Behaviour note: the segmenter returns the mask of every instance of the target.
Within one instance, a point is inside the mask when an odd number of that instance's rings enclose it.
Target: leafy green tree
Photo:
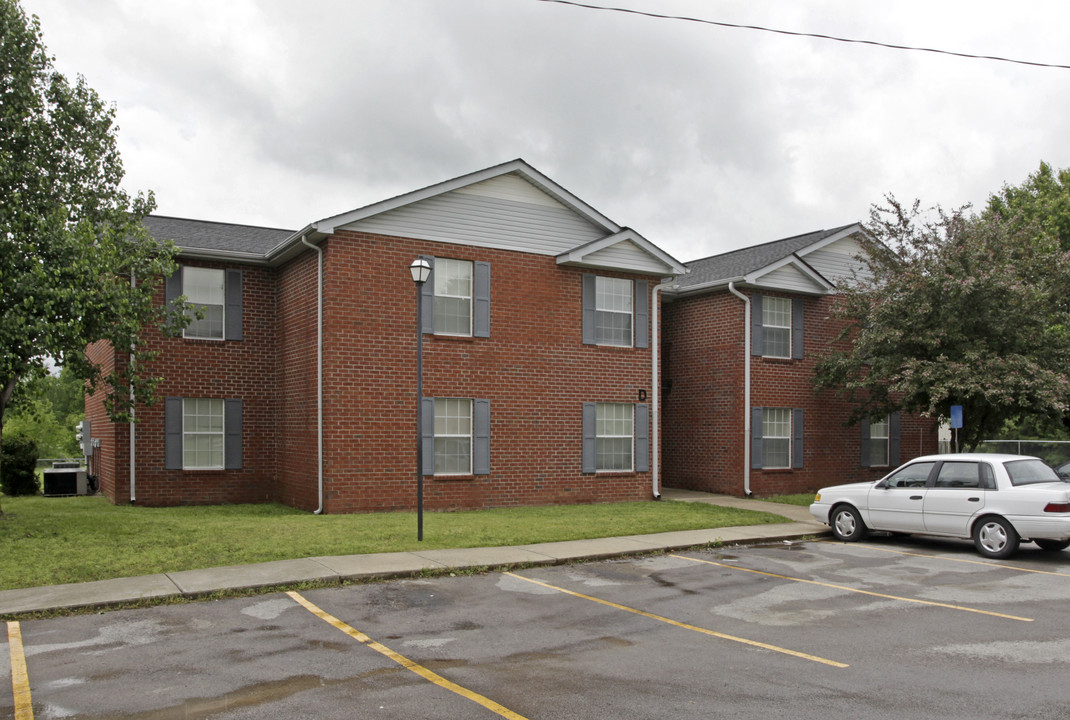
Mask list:
[[[938,208],[923,214],[918,203],[906,207],[890,196],[885,207],[874,206],[867,228],[865,270],[839,294],[836,315],[845,323],[842,341],[817,364],[816,387],[837,389],[856,404],[855,419],[880,417],[898,409],[946,419],[951,405],[963,405],[965,426],[958,436],[963,447],[971,449],[998,432],[1008,420],[1028,415],[1053,419],[1062,417],[1070,407],[1070,376],[1067,372],[1070,355],[1070,259],[1052,236],[1038,230],[1038,221],[1018,214],[985,213],[981,216],[967,215],[966,208],[948,213]]]
[[[173,272],[173,247],[162,246],[148,236],[141,219],[155,207],[151,194],[131,197],[119,187],[124,174],[117,146],[114,108],[106,105],[81,77],[73,84],[55,70],[43,44],[38,18],[27,16],[16,0],[0,0],[0,430],[5,410],[21,378],[40,370],[46,355],[88,381],[90,389],[105,388],[108,412],[115,420],[128,417],[131,390],[136,402],[153,402],[155,379],[139,373],[147,355],[137,342],[142,327],[173,315],[179,328],[183,322],[179,313],[153,306],[152,297],[160,277]],[[106,375],[85,356],[86,345],[100,341],[110,342],[114,348],[130,348],[135,361]]]
[[[1020,222],[1031,225],[1047,236],[1057,240],[1062,250],[1070,252],[1070,168],[1056,171],[1047,163],[1041,161],[1039,169],[1018,186],[1004,186],[1000,192],[991,196],[985,212],[1010,218],[1018,218]]]

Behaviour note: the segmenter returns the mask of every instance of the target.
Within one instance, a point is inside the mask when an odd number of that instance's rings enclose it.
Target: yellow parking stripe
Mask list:
[[[1043,574],[1064,577],[1070,577],[1070,573],[1034,569],[979,560],[973,560],[942,555],[909,552],[862,543],[858,543],[853,546],[883,552],[915,557],[929,558],[961,563],[982,565],[986,567],[993,567],[1027,573]],[[817,542],[844,544],[840,541],[832,541],[825,540]]]
[[[672,557],[734,570],[799,582],[835,589],[889,599],[987,615],[1026,622],[1032,622],[1033,619],[967,607],[912,598],[879,593],[855,588],[757,570],[706,560],[688,557],[674,554]]]
[[[514,712],[495,702],[446,679],[434,672],[395,652],[321,609],[296,592],[288,591],[289,596],[316,616],[363,644],[376,651],[398,664],[437,685],[476,703],[509,720],[528,720],[523,716]]]
[[[699,633],[796,657],[844,669],[850,665],[812,655],[761,642],[751,640],[714,631],[685,623],[637,609],[583,594],[526,577],[509,572],[504,574],[527,582],[610,607],[635,614]]]
[[[20,625],[18,621],[8,621],[7,625],[9,644],[12,683],[14,698],[14,720],[33,720],[32,702],[23,646]]]

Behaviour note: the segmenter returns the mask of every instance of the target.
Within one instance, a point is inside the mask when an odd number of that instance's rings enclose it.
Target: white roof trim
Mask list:
[[[637,232],[629,228],[623,228],[617,232],[600,239],[583,244],[555,257],[558,264],[575,264],[580,265],[587,264],[587,257],[602,250],[622,242],[631,242],[640,248],[649,255],[665,265],[665,272],[674,275],[681,275],[690,271],[687,267],[646,239]],[[625,270],[631,268],[619,268]]]
[[[516,173],[546,193],[594,224],[604,228],[611,233],[619,232],[621,227],[586,203],[539,172],[522,160],[518,159],[417,190],[386,200],[320,220],[311,225],[319,233],[332,234],[337,228],[354,222],[502,175]]]

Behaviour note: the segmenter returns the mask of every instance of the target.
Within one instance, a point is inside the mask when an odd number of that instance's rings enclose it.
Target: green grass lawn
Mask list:
[[[200,568],[306,557],[447,548],[512,545],[683,530],[784,522],[783,516],[703,504],[672,501],[498,509],[473,512],[431,513],[424,514],[424,542],[417,542],[415,512],[317,516],[277,504],[160,508],[115,506],[102,497],[43,498],[37,497],[3,497],[0,524],[0,589],[79,582]]]
[[[815,493],[810,491],[809,493],[803,493],[768,497],[762,499],[770,502],[774,502],[808,507],[814,501]]]

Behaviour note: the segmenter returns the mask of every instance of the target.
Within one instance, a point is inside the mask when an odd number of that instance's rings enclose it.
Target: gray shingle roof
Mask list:
[[[154,215],[144,217],[144,224],[153,238],[160,240],[169,240],[183,250],[205,250],[227,252],[246,253],[264,256],[295,232],[290,230],[186,219]]]
[[[677,278],[680,290],[740,278],[754,271],[767,266],[840,232],[854,225],[850,224],[827,230],[821,230],[745,248],[685,263],[691,272]]]

